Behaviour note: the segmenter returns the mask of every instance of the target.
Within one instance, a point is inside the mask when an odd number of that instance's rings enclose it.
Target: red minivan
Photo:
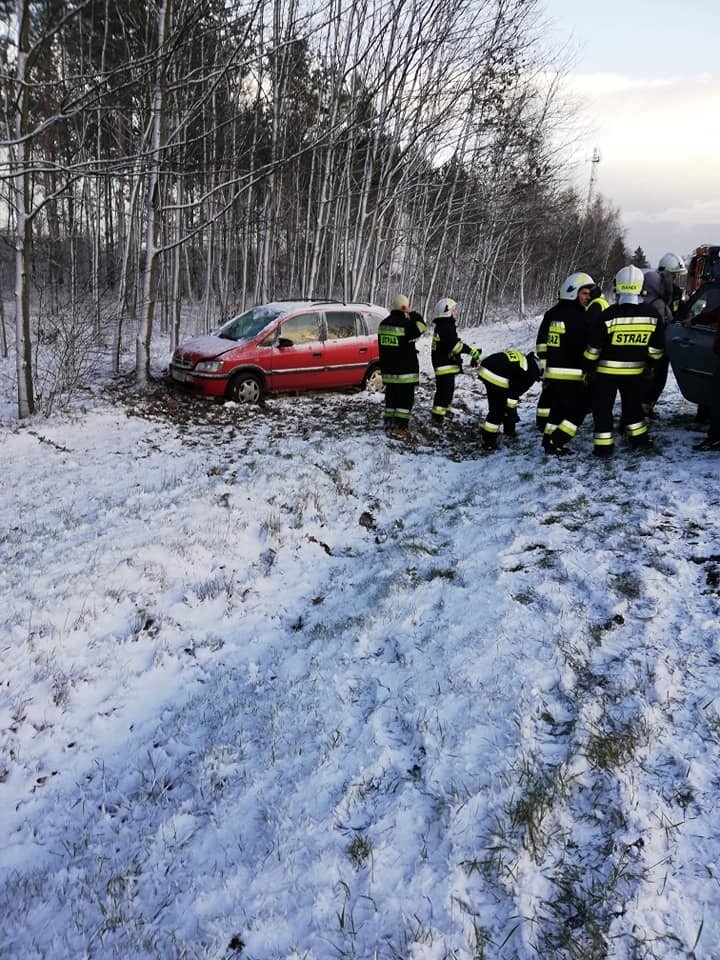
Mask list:
[[[378,357],[377,327],[388,311],[373,304],[310,300],[275,301],[254,307],[223,324],[216,333],[189,340],[175,350],[169,368],[170,377],[175,382],[207,396],[224,398],[246,403],[258,402],[265,393],[368,386],[372,390],[382,390],[382,378]]]

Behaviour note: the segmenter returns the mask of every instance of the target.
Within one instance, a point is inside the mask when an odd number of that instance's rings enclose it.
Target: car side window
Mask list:
[[[367,332],[372,335],[376,335],[378,330],[379,324],[386,314],[382,314],[373,312],[368,312],[364,314],[364,321]]]
[[[278,330],[279,329],[275,328],[262,339],[258,343],[258,347],[272,347],[276,343],[278,336]]]
[[[693,325],[707,325],[714,326],[717,319],[714,312],[720,305],[720,287],[708,285],[689,308],[689,322]]]
[[[349,311],[326,311],[327,336],[330,340],[351,338],[358,334],[358,315]]]
[[[320,340],[320,316],[317,314],[302,314],[289,318],[283,322],[278,336],[291,340],[295,345],[299,344],[315,342]]]

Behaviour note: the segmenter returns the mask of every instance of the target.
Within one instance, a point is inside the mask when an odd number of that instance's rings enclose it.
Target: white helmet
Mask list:
[[[645,281],[645,277],[641,269],[633,265],[629,265],[620,269],[615,275],[614,282],[615,292],[619,295],[627,295],[638,296],[642,293]]]
[[[590,287],[594,286],[594,280],[588,274],[580,272],[576,272],[567,277],[561,286],[559,295],[561,300],[576,300],[579,290],[584,287]]]
[[[658,270],[673,274],[686,274],[687,272],[683,259],[674,253],[668,252],[661,257],[658,264]]]
[[[397,294],[394,298],[392,302],[392,310],[403,310],[410,307],[410,303],[408,297],[401,294]]]
[[[435,304],[434,313],[435,318],[456,316],[457,302],[450,298],[442,298]]]

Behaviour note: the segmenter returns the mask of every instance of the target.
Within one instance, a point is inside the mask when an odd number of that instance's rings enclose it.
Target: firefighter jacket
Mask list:
[[[524,355],[518,351],[510,349],[490,355],[482,361],[477,371],[478,377],[488,385],[508,391],[507,404],[508,409],[516,409],[519,398],[537,381],[541,378],[541,370],[538,362],[532,354]]]
[[[588,344],[585,353],[586,366],[598,375],[625,376],[639,376],[643,374],[648,364],[660,359],[664,352],[664,337],[661,318],[655,308],[645,303],[625,303],[612,305],[594,320],[588,335]]]
[[[593,317],[600,313],[609,306],[608,301],[600,294],[590,301],[586,309],[586,324],[589,326]]]
[[[416,342],[427,328],[421,315],[414,311],[408,314],[400,310],[394,310],[379,324],[378,331],[379,357],[384,383],[419,383],[419,362]]]
[[[431,349],[431,361],[436,376],[460,373],[462,368],[461,354],[470,354],[477,360],[481,353],[463,342],[458,336],[454,317],[435,317]]]
[[[670,307],[673,317],[681,318],[683,313],[683,307],[686,302],[683,291],[678,284],[673,283],[670,302]]]
[[[561,300],[546,312],[541,323],[536,340],[536,352],[544,369],[544,379],[548,381],[574,381],[584,382],[585,378],[583,355],[587,344],[587,320],[585,310],[578,300]]]
[[[656,308],[664,329],[673,319],[673,311],[671,305],[673,294],[673,286],[668,275],[664,271],[649,270],[645,272],[645,283],[642,294],[642,302]]]

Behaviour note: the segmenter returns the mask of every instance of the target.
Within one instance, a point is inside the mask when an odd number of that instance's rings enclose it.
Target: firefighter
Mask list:
[[[391,435],[401,438],[407,437],[416,388],[419,381],[419,362],[416,342],[427,328],[422,315],[415,311],[411,311],[408,297],[400,294],[394,298],[390,314],[378,326],[379,356],[385,391],[384,427]]]
[[[668,325],[673,319],[672,304],[675,294],[670,272],[659,270],[644,270],[644,285],[641,297],[642,302],[655,308],[660,317],[663,337],[663,342]],[[643,386],[643,412],[647,418],[655,417],[654,408],[666,385],[669,368],[669,359],[665,353],[662,358],[658,359],[647,372]]]
[[[682,321],[687,318],[688,302],[686,295],[688,284],[688,270],[682,257],[669,251],[661,257],[658,263],[658,272],[670,277],[672,291],[669,303],[673,319]],[[695,255],[691,258],[690,268],[693,290],[697,289],[697,285],[701,279],[697,274],[697,255],[703,250],[707,251],[707,248],[698,248]],[[707,423],[710,415],[710,408],[699,403],[695,417],[695,421],[699,423]],[[681,288],[682,283],[685,289]]]
[[[561,455],[567,452],[567,444],[575,435],[589,410],[589,400],[583,363],[583,356],[587,341],[586,309],[589,302],[591,289],[595,286],[593,279],[587,273],[577,272],[567,277],[562,285],[558,303],[546,312],[541,323],[536,340],[536,351],[544,368],[542,389],[536,416],[537,426],[543,433],[543,448],[547,454]]]
[[[639,301],[646,281],[642,270],[630,264],[617,272],[614,282],[617,302],[594,319],[588,334],[588,343],[585,353],[586,364],[593,378],[592,405],[594,436],[593,454],[599,457],[611,457],[614,451],[613,424],[613,409],[616,397],[619,391],[622,405],[621,421],[632,445],[636,447],[648,446],[648,427],[642,409],[644,374],[647,367],[663,356],[663,335],[661,319],[655,308]]]
[[[479,361],[481,354],[480,350],[465,343],[459,338],[456,328],[457,304],[452,298],[442,298],[437,302],[434,312],[434,330],[432,339],[431,360],[436,380],[436,385],[431,414],[434,424],[443,425],[450,411],[455,387],[455,378],[462,370],[462,354],[469,354],[474,364]]]
[[[676,254],[669,252],[661,257],[658,263],[658,272],[669,276],[671,287],[671,293],[669,301],[669,305],[673,316],[682,319],[683,309],[685,302],[683,289],[680,285],[687,276],[687,269],[683,259]]]
[[[533,352],[524,355],[519,351],[511,349],[492,354],[481,361],[477,373],[485,386],[488,402],[488,412],[482,430],[482,445],[485,450],[490,451],[497,449],[501,425],[505,436],[514,436],[519,418],[517,410],[520,396],[543,376],[538,359]]]
[[[596,284],[590,289],[589,300],[586,310],[586,321],[589,324],[592,317],[601,312],[609,306],[609,302],[605,298],[601,287]]]

